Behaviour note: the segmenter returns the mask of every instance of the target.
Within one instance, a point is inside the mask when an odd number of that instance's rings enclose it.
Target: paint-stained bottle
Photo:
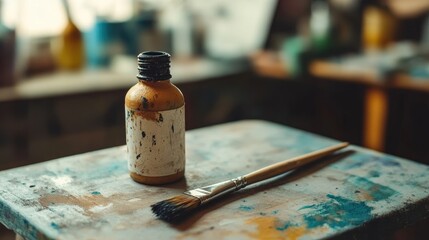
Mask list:
[[[125,97],[126,129],[126,137],[128,156],[128,166],[131,178],[136,181],[141,183],[155,185],[168,183],[176,181],[180,179],[184,176],[185,164],[185,127],[184,98],[182,93],[176,86],[171,83],[170,66],[170,56],[168,53],[156,51],[142,52],[138,56],[138,83],[129,89]]]

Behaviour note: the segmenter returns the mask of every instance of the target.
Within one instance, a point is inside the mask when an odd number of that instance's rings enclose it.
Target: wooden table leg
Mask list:
[[[378,87],[371,87],[366,90],[365,96],[364,115],[364,131],[363,142],[364,146],[378,151],[383,151],[385,146],[385,135],[387,118],[388,104],[388,98],[385,89]]]

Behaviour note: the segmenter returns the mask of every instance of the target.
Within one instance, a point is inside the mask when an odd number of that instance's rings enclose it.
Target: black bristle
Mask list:
[[[160,219],[169,223],[177,223],[185,217],[193,210],[200,205],[200,200],[194,197],[186,195],[181,195],[151,205],[152,212]]]

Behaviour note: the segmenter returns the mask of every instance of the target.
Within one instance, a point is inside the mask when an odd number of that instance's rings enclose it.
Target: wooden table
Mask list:
[[[156,219],[148,207],[153,203],[178,194],[185,190],[228,179],[249,172],[265,165],[332,145],[337,141],[287,127],[263,121],[246,120],[189,131],[186,136],[187,164],[186,179],[174,184],[162,186],[147,186],[136,183],[128,176],[126,150],[124,146],[78,155],[0,172],[0,222],[27,239],[148,239],[288,239],[305,239],[338,237],[346,239],[383,236],[393,230],[429,216],[429,167],[396,157],[357,147],[351,146],[339,153],[320,162],[286,174],[248,188],[208,205],[179,225],[170,225]]]

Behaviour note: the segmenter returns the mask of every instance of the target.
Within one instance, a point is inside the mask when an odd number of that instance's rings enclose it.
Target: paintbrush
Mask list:
[[[172,223],[176,222],[186,216],[189,212],[206,203],[225,194],[236,191],[254,183],[259,182],[278,175],[312,162],[330,154],[349,145],[346,141],[333,146],[322,149],[276,163],[239,177],[229,180],[211,185],[187,191],[180,195],[159,202],[151,205],[152,212],[160,219]]]

